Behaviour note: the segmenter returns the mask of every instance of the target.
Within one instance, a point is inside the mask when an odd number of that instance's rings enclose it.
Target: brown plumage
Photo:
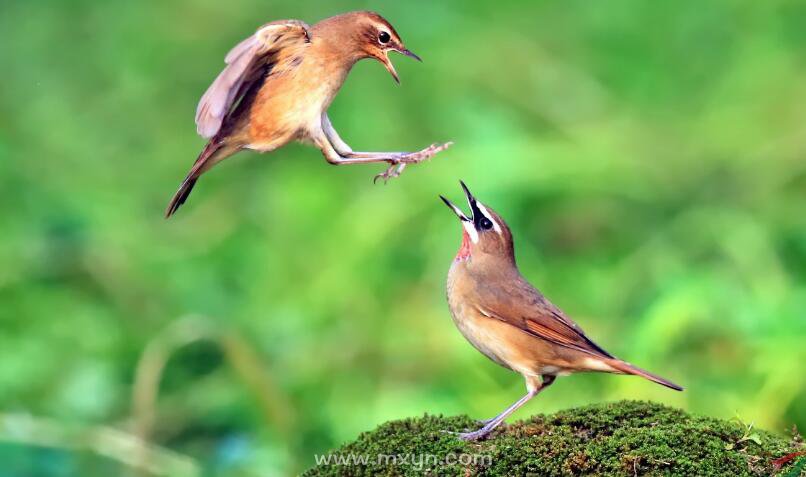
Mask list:
[[[509,228],[501,217],[478,201],[462,183],[472,213],[469,217],[447,199],[441,197],[459,218],[463,227],[462,245],[449,271],[447,283],[447,296],[454,323],[475,348],[500,365],[522,374],[526,381],[528,394],[476,431],[460,434],[463,439],[473,440],[482,438],[503,422],[505,418],[554,381],[555,377],[577,372],[594,371],[636,375],[675,390],[683,390],[678,385],[614,357],[586,336],[582,329],[547,299],[520,274],[515,261],[513,239]]]
[[[197,108],[196,121],[198,134],[209,140],[167,208],[166,217],[170,216],[184,203],[200,175],[221,161],[243,149],[270,152],[294,140],[311,144],[320,149],[330,164],[389,163],[388,169],[375,177],[385,180],[398,176],[407,164],[420,162],[449,147],[450,143],[439,145],[434,144],[418,152],[355,152],[341,139],[327,117],[327,110],[355,62],[365,58],[374,58],[381,62],[399,83],[399,77],[387,55],[391,50],[419,60],[415,54],[406,49],[396,31],[384,18],[373,12],[351,12],[326,19],[310,27],[299,20],[282,20],[269,23],[259,28],[256,33],[235,46],[225,57],[226,66],[202,97]]]

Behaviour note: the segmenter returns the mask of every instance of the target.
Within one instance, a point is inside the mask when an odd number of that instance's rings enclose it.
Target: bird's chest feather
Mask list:
[[[254,141],[263,141],[281,137],[304,139],[315,135],[321,128],[321,116],[327,109],[344,81],[344,74],[339,70],[329,69],[315,58],[306,55],[297,66],[274,69],[266,79],[251,110],[251,136]]]
[[[447,291],[449,306],[455,324],[464,337],[480,352],[498,364],[527,376],[543,373],[547,363],[553,363],[557,360],[544,340],[537,339],[515,326],[495,316],[492,311],[497,305],[486,302],[490,299],[489,286],[497,287],[496,283],[483,285],[467,271],[467,260],[455,260],[448,274]]]
[[[499,323],[481,314],[474,301],[474,288],[472,283],[461,270],[463,266],[462,261],[455,261],[449,272],[447,286],[447,294],[449,306],[454,323],[465,338],[479,351],[493,361],[509,369],[515,369],[512,354],[512,349],[509,345],[506,335],[508,330],[501,328]]]

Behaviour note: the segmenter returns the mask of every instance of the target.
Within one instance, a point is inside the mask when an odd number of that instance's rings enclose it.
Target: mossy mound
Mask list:
[[[799,438],[787,438],[751,428],[740,422],[693,416],[680,410],[649,402],[624,401],[565,410],[552,415],[537,415],[528,420],[501,427],[485,441],[468,443],[445,431],[463,431],[477,428],[479,424],[467,417],[449,417],[425,416],[386,423],[326,456],[321,456],[317,466],[305,472],[306,476],[448,475],[467,476],[572,475],[671,475],[678,476],[709,475],[730,476],[784,474],[799,475],[805,457],[792,458],[778,470],[773,461],[793,453],[806,450]]]

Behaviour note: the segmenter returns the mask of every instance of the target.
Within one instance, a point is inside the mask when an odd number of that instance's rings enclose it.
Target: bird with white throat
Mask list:
[[[522,276],[515,261],[512,233],[500,215],[484,205],[473,196],[465,184],[461,182],[471,213],[470,217],[445,197],[439,196],[460,220],[462,227],[462,243],[449,271],[447,281],[447,297],[452,317],[459,330],[476,349],[498,364],[521,374],[526,382],[527,394],[498,415],[486,421],[479,430],[458,434],[463,440],[482,439],[495,429],[512,413],[554,382],[556,377],[579,372],[601,372],[636,375],[680,392],[681,387],[667,380],[614,357],[586,336],[582,329]]]

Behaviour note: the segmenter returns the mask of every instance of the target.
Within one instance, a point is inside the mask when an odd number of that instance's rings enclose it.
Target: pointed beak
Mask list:
[[[446,198],[441,195],[439,196],[442,200],[458,217],[462,221],[469,222],[473,221],[465,215],[463,211],[450,201]]]
[[[471,209],[473,219],[477,216],[481,216],[480,211],[478,207],[476,198],[472,194],[469,189],[464,182],[460,180],[460,184],[466,196],[467,202]]]
[[[414,59],[420,62],[422,62],[422,60],[419,56],[407,49],[403,48],[401,49],[395,50],[404,55]]]
[[[388,50],[384,51],[380,58],[381,61],[397,83],[400,84],[400,80],[398,75],[391,61],[388,56]]]
[[[385,50],[379,59],[381,61],[397,83],[400,84],[400,80],[394,66],[389,58],[388,53],[390,51],[395,51],[409,57],[421,62],[421,58],[417,55],[409,50],[401,46],[400,48],[394,48],[387,50]]]

